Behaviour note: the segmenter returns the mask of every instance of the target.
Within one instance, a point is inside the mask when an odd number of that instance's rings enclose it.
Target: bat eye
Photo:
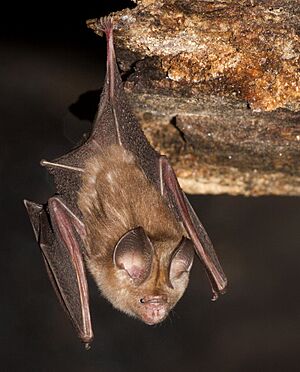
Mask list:
[[[140,300],[140,303],[145,303],[145,301],[142,297]]]

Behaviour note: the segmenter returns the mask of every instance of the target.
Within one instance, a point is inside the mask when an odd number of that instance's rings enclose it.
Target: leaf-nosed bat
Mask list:
[[[85,143],[67,154],[51,162],[44,160],[40,161],[54,177],[57,193],[44,205],[25,200],[25,204],[51,280],[58,297],[71,319],[82,341],[89,345],[93,337],[89,308],[88,291],[85,270],[85,263],[104,297],[110,301],[114,307],[151,325],[162,321],[184,293],[187,285],[195,251],[202,262],[210,280],[214,298],[225,291],[227,281],[208,236],[180,187],[174,172],[167,159],[152,148],[143,133],[128,104],[116,62],[113,41],[113,18],[106,17],[98,20],[98,26],[107,36],[107,70],[103,89],[92,133]]]

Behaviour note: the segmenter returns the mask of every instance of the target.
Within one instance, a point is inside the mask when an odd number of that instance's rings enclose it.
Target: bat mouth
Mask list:
[[[152,308],[154,307],[149,307],[145,308],[142,314],[142,321],[148,325],[154,325],[159,323],[163,321],[166,317],[168,313],[166,306],[159,306],[161,307]]]
[[[163,321],[166,317],[168,313],[168,306],[167,297],[165,296],[146,296],[140,300],[141,304],[143,305],[141,311],[141,317],[144,323],[148,325],[154,325],[159,323]]]

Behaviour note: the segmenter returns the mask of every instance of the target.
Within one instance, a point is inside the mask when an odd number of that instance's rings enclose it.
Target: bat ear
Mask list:
[[[169,275],[170,281],[179,278],[181,274],[185,272],[189,272],[191,268],[193,263],[194,253],[194,246],[191,240],[185,237],[183,238],[174,252],[171,259]]]
[[[151,271],[153,255],[153,245],[142,227],[138,227],[129,231],[122,236],[115,247],[113,259],[116,266],[121,269],[125,270],[132,279],[136,285],[142,284],[148,277]]]

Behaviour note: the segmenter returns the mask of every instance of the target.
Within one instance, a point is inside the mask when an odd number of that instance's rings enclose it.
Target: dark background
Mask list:
[[[99,296],[91,279],[91,308],[95,337],[91,350],[85,351],[56,299],[51,287],[22,201],[23,197],[44,203],[53,191],[52,180],[38,163],[41,158],[52,159],[68,151],[90,127],[89,117],[93,116],[95,109],[95,95],[91,94],[85,104],[74,112],[74,104],[82,94],[99,89],[104,78],[105,42],[86,28],[85,21],[131,5],[130,1],[88,1],[79,3],[53,1],[46,3],[11,2],[6,10],[2,10],[0,49],[1,151],[0,155],[1,183],[1,268],[0,349],[1,371],[126,371],[298,371],[300,346],[300,306],[299,285],[300,241],[299,224],[300,198],[270,197],[252,198],[221,196],[192,196],[191,200],[213,241],[229,280],[229,292],[215,303],[210,302],[210,288],[200,263],[196,261],[192,270],[191,281],[186,294],[167,320],[159,326],[149,327],[118,312]]]

